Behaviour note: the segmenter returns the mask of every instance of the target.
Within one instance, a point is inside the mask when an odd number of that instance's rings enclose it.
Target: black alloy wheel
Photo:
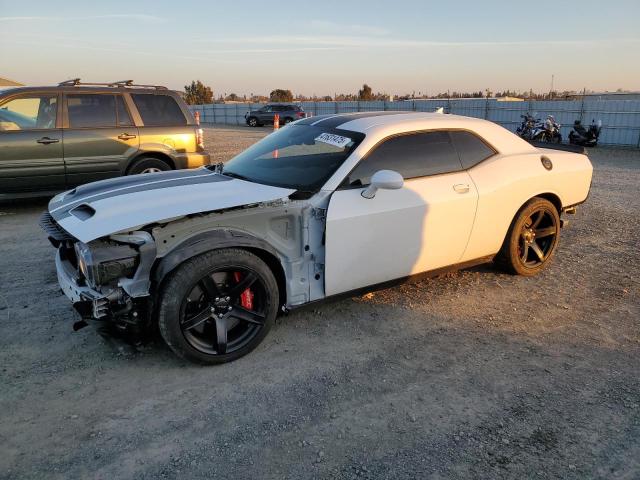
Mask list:
[[[560,231],[560,217],[557,209],[548,199],[536,197],[526,203],[516,215],[509,229],[502,247],[495,259],[496,263],[502,266],[509,272],[527,276],[535,275],[545,268],[553,256],[559,241]]]
[[[535,267],[543,263],[548,257],[555,243],[555,238],[558,232],[558,228],[555,223],[555,219],[551,212],[544,208],[541,208],[532,212],[526,219],[521,229],[518,249],[519,257],[523,265],[530,268]]]
[[[159,324],[162,335],[169,346],[182,357],[201,363],[211,364],[228,362],[246,354],[256,347],[266,335],[273,324],[278,308],[278,287],[272,272],[262,260],[248,251],[236,249],[223,249],[205,253],[183,263],[169,279],[163,289],[159,312]]]
[[[265,324],[264,300],[265,296],[264,286],[253,271],[238,267],[231,267],[213,271],[207,274],[196,283],[186,297],[182,305],[180,326],[183,334],[191,346],[204,353],[214,355],[222,355],[234,352],[246,346]]]

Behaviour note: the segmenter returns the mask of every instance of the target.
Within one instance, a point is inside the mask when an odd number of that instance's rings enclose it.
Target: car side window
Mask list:
[[[413,133],[389,138],[379,145],[360,162],[348,177],[346,184],[352,186],[368,185],[373,174],[378,171],[385,169],[397,171],[406,179],[447,173],[461,170],[462,166],[448,132],[443,131]]]
[[[452,131],[451,135],[453,143],[459,155],[462,166],[466,169],[470,168],[488,158],[494,155],[496,151],[473,133],[465,131]]]
[[[123,98],[121,95],[117,95],[116,98],[117,111],[118,123],[121,126],[134,126]]]
[[[69,128],[83,128],[112,127],[116,127],[116,113],[115,96],[110,94],[69,94],[67,97],[67,104],[69,124]]]
[[[130,94],[141,116],[145,126],[178,126],[187,124],[187,120],[175,99],[169,95],[143,94]]]
[[[37,129],[52,129],[56,127],[57,105],[57,94],[43,94],[41,95],[27,95],[12,99],[0,106],[0,131],[13,131]]]

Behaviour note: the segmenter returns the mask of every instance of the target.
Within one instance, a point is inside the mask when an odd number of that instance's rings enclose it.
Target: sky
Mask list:
[[[356,92],[365,81],[376,91],[395,95],[457,91],[550,90],[552,74],[555,90],[640,90],[640,0],[579,1],[409,0],[380,1],[324,0],[319,2],[250,0],[194,2],[188,0],[122,1],[95,2],[68,0],[61,2],[0,0],[0,76],[31,85],[47,85],[78,76],[87,81],[113,81],[127,79],[181,89],[196,78],[211,86],[215,94],[265,94],[278,87],[305,95],[327,95]]]

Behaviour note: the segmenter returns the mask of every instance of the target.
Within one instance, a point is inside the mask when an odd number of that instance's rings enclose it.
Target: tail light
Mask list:
[[[306,116],[305,112],[300,111],[296,113],[296,116],[299,118],[304,118]]]
[[[199,128],[197,129],[196,130],[196,142],[198,149],[203,150],[204,150],[203,128]]]

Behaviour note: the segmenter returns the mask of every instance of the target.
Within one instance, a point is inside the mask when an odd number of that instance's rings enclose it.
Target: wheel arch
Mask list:
[[[130,159],[125,169],[125,173],[128,173],[130,171],[134,164],[144,158],[152,158],[160,160],[168,164],[171,169],[174,170],[176,169],[176,165],[174,160],[171,156],[167,154],[162,152],[152,151],[144,151],[137,154],[137,155]]]
[[[546,193],[541,193],[534,196],[527,200],[523,205],[523,206],[532,199],[537,197],[546,199],[552,203],[556,209],[559,215],[561,214],[563,206],[561,198],[557,194],[549,192],[544,192]]]
[[[278,252],[267,242],[244,232],[232,230],[216,230],[196,235],[178,245],[163,257],[157,260],[152,270],[151,277],[158,291],[171,272],[184,262],[193,257],[210,251],[230,248],[243,249],[257,256],[267,265],[274,275],[278,286],[280,305],[285,305],[287,297],[286,276],[284,268]]]
[[[553,204],[557,211],[559,216],[562,212],[562,202],[560,198],[557,194],[550,192],[544,192],[533,195],[525,200],[513,213],[511,220],[508,225],[504,233],[502,246],[504,246],[504,242],[507,240],[511,227],[517,219],[519,214],[524,207],[532,200],[536,198],[541,198],[545,199],[549,201]]]

